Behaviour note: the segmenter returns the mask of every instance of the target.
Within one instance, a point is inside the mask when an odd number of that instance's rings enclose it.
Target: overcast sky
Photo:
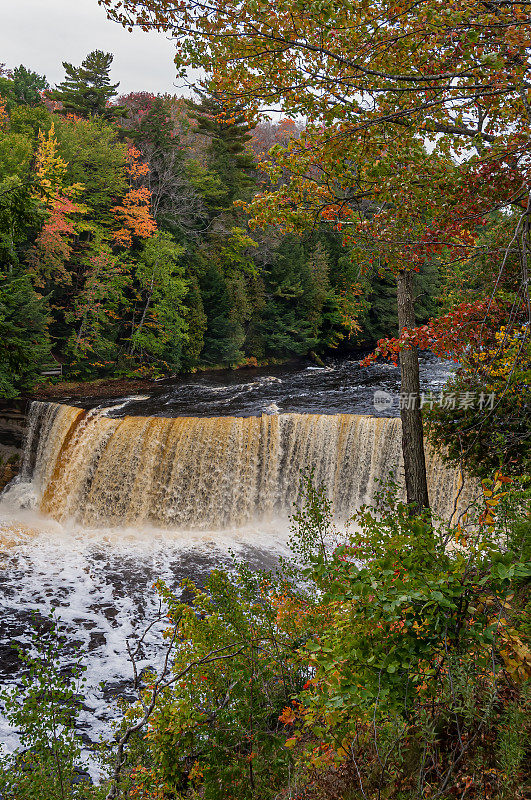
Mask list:
[[[119,92],[140,91],[185,94],[190,93],[175,86],[175,74],[173,62],[173,46],[164,35],[139,31],[129,33],[119,25],[108,20],[104,11],[95,0],[0,0],[0,61],[11,67],[22,64],[46,76],[51,86],[59,82],[65,77],[61,62],[66,61],[78,66],[90,51],[98,49],[114,53],[111,75],[113,82],[120,82]]]

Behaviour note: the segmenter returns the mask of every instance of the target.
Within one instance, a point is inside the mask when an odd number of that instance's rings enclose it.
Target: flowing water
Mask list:
[[[255,566],[271,566],[286,547],[289,515],[300,500],[300,475],[312,468],[315,480],[325,486],[340,526],[361,504],[372,502],[380,482],[390,477],[403,484],[400,423],[397,404],[382,417],[368,416],[375,388],[397,394],[397,372],[379,367],[365,373],[364,383],[352,362],[341,362],[335,367],[323,369],[279,368],[275,374],[231,377],[224,375],[166,384],[148,397],[84,403],[86,408],[65,404],[34,402],[30,409],[21,475],[6,490],[0,503],[2,642],[0,649],[0,678],[16,682],[21,666],[11,642],[27,645],[32,609],[43,619],[53,608],[68,630],[67,662],[80,646],[88,655],[87,684],[81,718],[83,733],[92,740],[108,725],[109,698],[131,694],[125,640],[154,616],[158,602],[152,583],[159,577],[175,588],[186,576],[202,582],[213,567],[230,563],[229,550]],[[455,493],[463,491],[461,475],[430,452],[428,462],[430,495],[437,512],[448,519],[453,516]],[[433,361],[424,366],[424,387],[440,389],[448,374],[448,366]],[[147,640],[141,665],[156,664],[158,651],[156,634]],[[12,747],[17,735],[4,724],[0,737]]]
[[[351,358],[333,360],[324,367],[293,364],[264,368],[248,368],[236,371],[223,370],[217,373],[201,374],[163,381],[146,396],[125,397],[109,401],[103,393],[97,400],[84,404],[88,408],[98,404],[113,405],[118,416],[123,414],[149,416],[255,416],[265,413],[337,414],[345,413],[383,416],[388,417],[399,416],[398,396],[400,383],[400,370],[389,363],[378,363],[362,368],[360,362]],[[421,388],[424,393],[438,392],[444,385],[452,369],[452,363],[441,361],[430,355],[423,355],[421,367]],[[375,390],[387,391],[395,400],[387,410],[375,411],[373,400]]]

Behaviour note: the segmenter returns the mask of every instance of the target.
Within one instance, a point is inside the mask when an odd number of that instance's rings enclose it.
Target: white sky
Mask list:
[[[12,68],[22,64],[45,76],[53,86],[65,77],[61,62],[66,61],[78,66],[90,51],[97,49],[114,54],[111,76],[113,83],[120,82],[118,92],[143,91],[159,93],[191,94],[176,84],[172,44],[164,35],[137,31],[130,33],[119,25],[108,20],[104,11],[95,0],[0,0],[0,61]]]

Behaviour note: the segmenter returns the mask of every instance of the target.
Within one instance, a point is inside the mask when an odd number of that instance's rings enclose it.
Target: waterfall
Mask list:
[[[6,499],[16,503],[31,495],[33,505],[60,522],[71,518],[88,527],[153,525],[171,528],[216,529],[242,525],[254,519],[291,514],[300,494],[300,475],[313,468],[315,482],[324,485],[338,518],[346,519],[362,505],[372,503],[380,482],[389,477],[403,485],[400,419],[353,415],[278,414],[259,417],[174,418],[150,417],[110,418],[100,410],[88,411],[62,404],[33,402],[30,409],[22,471],[17,485],[7,489]],[[448,519],[452,516],[454,499],[463,483],[458,469],[446,467],[435,453],[428,449],[428,469],[430,497],[437,513]]]

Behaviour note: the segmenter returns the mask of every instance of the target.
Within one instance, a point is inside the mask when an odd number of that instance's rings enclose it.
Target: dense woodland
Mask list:
[[[94,50],[78,68],[65,63],[66,80],[54,90],[48,89],[46,79],[25,66],[3,71],[1,79],[0,159],[2,231],[2,363],[1,393],[7,398],[30,386],[43,367],[57,359],[69,379],[142,375],[156,377],[208,366],[237,366],[327,351],[342,344],[374,343],[378,337],[396,332],[396,291],[383,270],[361,270],[360,256],[342,247],[342,235],[318,220],[301,234],[283,234],[276,225],[258,232],[249,228],[248,215],[240,204],[271,183],[260,167],[260,158],[272,146],[300,136],[300,126],[289,119],[250,125],[241,113],[229,111],[213,92],[203,91],[193,100],[140,92],[118,97],[118,86],[109,82],[112,55]],[[421,320],[432,316],[438,291],[437,268],[428,266],[419,280],[419,313]]]
[[[530,791],[531,580],[531,306],[529,286],[531,243],[531,20],[528,3],[505,0],[338,2],[334,0],[99,0],[115,22],[171,34],[176,44],[176,68],[182,78],[190,66],[208,73],[194,100],[140,93],[121,97],[109,78],[111,56],[94,50],[80,68],[65,63],[66,80],[54,90],[27,67],[5,70],[0,80],[2,137],[0,339],[2,393],[9,398],[30,387],[53,355],[71,376],[161,375],[215,365],[236,366],[379,341],[365,364],[382,357],[401,363],[403,389],[418,399],[418,350],[454,359],[458,366],[444,396],[425,407],[401,409],[407,501],[385,480],[376,506],[359,510],[350,529],[337,530],[325,491],[306,476],[304,502],[293,518],[292,556],[271,572],[215,570],[202,588],[186,582],[184,594],[159,582],[162,614],[149,630],[160,629],[166,659],[158,671],[138,672],[143,644],[141,632],[129,649],[137,701],[123,705],[114,738],[101,745],[101,783],[80,779],[83,743],[74,725],[81,690],[79,662],[61,670],[61,632],[56,621],[36,631],[34,651],[19,654],[29,667],[23,687],[2,693],[6,714],[21,733],[21,750],[1,762],[0,789],[9,800],[430,800],[525,800]],[[433,518],[425,485],[408,485],[409,467],[425,469],[423,433],[452,461],[476,477],[477,498],[447,521]],[[279,120],[264,119],[263,107],[281,108]]]

